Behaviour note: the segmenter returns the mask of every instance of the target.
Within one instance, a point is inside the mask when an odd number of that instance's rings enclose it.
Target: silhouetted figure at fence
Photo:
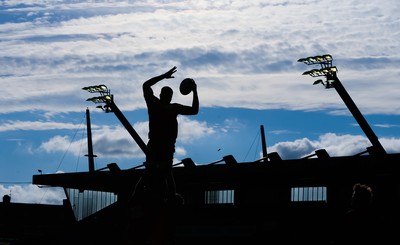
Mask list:
[[[9,195],[4,195],[3,198],[3,203],[8,204],[11,202],[11,196]]]
[[[170,244],[170,235],[172,227],[171,220],[171,208],[183,200],[176,192],[175,183],[172,172],[172,167],[176,141],[178,134],[178,123],[177,119],[178,115],[196,115],[199,110],[199,102],[196,84],[193,79],[187,78],[182,81],[181,88],[184,83],[187,91],[181,89],[181,92],[185,95],[192,92],[193,98],[191,106],[183,105],[176,103],[171,103],[173,91],[170,87],[164,86],[161,90],[159,98],[155,97],[152,86],[165,79],[169,79],[174,78],[173,74],[178,70],[174,67],[165,73],[147,80],[143,85],[143,94],[148,108],[149,126],[149,139],[147,146],[145,168],[144,174],[136,185],[131,202],[133,206],[140,202],[142,207],[145,218],[144,223],[150,230],[148,235],[151,237],[151,244]]]
[[[353,186],[353,191],[350,203],[350,209],[345,214],[343,223],[339,224],[339,229],[341,232],[338,244],[350,244],[354,245],[359,244],[378,244],[385,237],[381,237],[383,225],[373,206],[373,191],[368,185],[357,183]]]

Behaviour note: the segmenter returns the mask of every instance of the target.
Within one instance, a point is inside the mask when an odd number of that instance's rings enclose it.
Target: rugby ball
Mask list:
[[[195,84],[194,80],[191,78],[186,78],[181,81],[179,89],[182,95],[186,95],[190,93],[194,88]]]

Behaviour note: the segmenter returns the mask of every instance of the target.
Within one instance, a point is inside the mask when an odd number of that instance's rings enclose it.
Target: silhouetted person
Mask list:
[[[11,196],[9,195],[4,195],[3,198],[3,203],[8,204],[11,202]]]
[[[155,97],[152,86],[165,79],[169,79],[174,78],[173,74],[177,71],[175,66],[165,73],[147,80],[143,85],[143,94],[148,108],[149,126],[149,139],[147,146],[145,168],[144,174],[137,184],[132,199],[134,206],[137,202],[141,203],[145,217],[145,224],[150,230],[151,244],[171,244],[170,238],[172,226],[171,219],[171,204],[175,204],[181,198],[176,193],[175,183],[172,173],[172,167],[176,141],[178,134],[178,124],[177,119],[178,115],[194,115],[198,113],[199,109],[199,101],[197,91],[197,87],[193,79],[191,78],[193,99],[191,106],[182,105],[177,103],[171,103],[173,91],[170,87],[164,86],[161,90],[159,98]]]
[[[354,245],[359,244],[379,244],[379,241],[385,237],[379,237],[381,233],[382,225],[372,205],[373,199],[373,192],[370,186],[358,183],[357,182],[353,187],[353,191],[350,204],[350,209],[346,213],[342,224],[339,224],[339,229],[341,230],[340,239],[338,244],[350,244]]]
[[[196,85],[193,80],[193,98],[191,106],[182,105],[177,103],[171,103],[173,91],[170,87],[164,86],[161,90],[159,98],[155,97],[152,86],[164,79],[174,78],[173,74],[177,71],[175,66],[172,69],[161,75],[152,78],[143,83],[143,94],[148,108],[149,126],[149,140],[147,145],[146,166],[150,171],[160,172],[166,176],[170,195],[175,195],[175,186],[171,171],[175,149],[175,145],[178,134],[178,128],[177,115],[196,115],[199,110],[199,102]]]

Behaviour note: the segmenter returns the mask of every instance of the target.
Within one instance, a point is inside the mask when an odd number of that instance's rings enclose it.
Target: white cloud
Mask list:
[[[385,149],[387,153],[398,153],[400,150],[400,139],[392,137],[393,138],[382,138],[380,141],[382,145]]]
[[[400,127],[400,125],[394,124],[376,124],[373,126],[383,128],[396,128]]]
[[[113,127],[109,126],[101,126],[92,131],[92,135],[93,147],[96,155],[100,157],[117,158],[143,158],[144,154],[133,139],[126,130],[125,128],[118,126]],[[191,143],[197,139],[207,137],[207,136],[215,133],[213,127],[209,127],[206,122],[201,122],[185,117],[179,117],[179,134],[177,144],[182,144]],[[87,141],[76,140],[71,142],[69,136],[56,135],[47,141],[42,143],[38,150],[48,152],[46,153],[63,152],[67,152],[75,156],[87,151]],[[147,142],[148,126],[148,122],[138,122],[132,125],[135,130],[146,144]],[[186,152],[182,146],[178,146],[181,148],[177,148],[177,153],[180,157]]]
[[[187,152],[186,152],[185,148],[181,147],[177,146],[179,147],[176,147],[175,152],[175,157],[174,162],[179,162],[180,160],[176,159],[184,156],[186,156]]]
[[[125,129],[119,126],[114,127],[104,126],[100,128],[92,131],[92,137],[93,147],[96,155],[100,157],[117,158],[136,158],[143,157],[143,154],[132,138]],[[70,154],[77,156],[87,151],[87,140],[75,140],[73,141],[67,136],[58,135],[41,144],[38,150],[50,153],[59,152],[67,152]]]
[[[60,188],[50,187],[52,188],[45,187],[41,187],[31,184],[23,185],[16,184],[8,186],[0,185],[0,194],[3,198],[4,195],[11,195],[11,202],[20,203],[24,203],[47,204],[53,204],[62,205],[63,201],[66,197],[64,191]]]
[[[367,147],[372,145],[366,137],[358,135],[339,135],[332,133],[327,133],[319,137],[318,140],[311,140],[307,138],[299,139],[292,141],[280,142],[270,147],[269,152],[278,152],[283,159],[296,159],[313,154],[315,150],[321,149],[325,149],[330,156],[351,156],[365,151]],[[382,145],[388,153],[398,152],[400,148],[400,138],[382,138],[380,141]]]
[[[192,120],[188,117],[184,116],[180,116],[179,118],[178,116],[179,133],[178,138],[177,137],[178,142],[187,143],[192,143],[196,141],[196,139],[203,138],[216,133],[213,127],[211,127],[206,123],[208,122],[201,122],[196,120]]]

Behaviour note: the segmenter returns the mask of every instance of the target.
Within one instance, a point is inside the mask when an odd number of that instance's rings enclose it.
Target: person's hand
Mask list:
[[[175,65],[174,67],[164,74],[164,78],[167,79],[174,78],[173,73],[174,73],[178,70],[177,69]]]
[[[197,91],[197,86],[196,82],[192,79],[193,83],[193,86],[192,91]]]

